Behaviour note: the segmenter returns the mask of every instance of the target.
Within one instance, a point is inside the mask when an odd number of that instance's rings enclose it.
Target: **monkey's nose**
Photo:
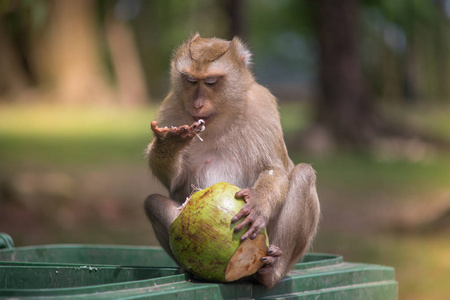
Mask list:
[[[192,104],[194,108],[197,112],[201,110],[205,105],[205,99],[202,97],[198,97],[200,98],[195,99]]]
[[[194,103],[193,106],[194,108],[197,112],[201,110],[204,106],[204,104],[202,103]]]

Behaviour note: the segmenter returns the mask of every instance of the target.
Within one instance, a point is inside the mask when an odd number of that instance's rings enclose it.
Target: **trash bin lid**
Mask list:
[[[4,297],[25,298],[29,299],[40,297],[47,299],[71,299],[77,297],[97,299],[149,298],[158,299],[171,299],[177,297],[185,299],[234,299],[238,298],[259,299],[314,299],[318,296],[322,299],[397,299],[397,285],[393,268],[376,265],[344,262],[341,256],[336,255],[311,253],[306,255],[276,287],[270,290],[259,284],[246,282],[224,283],[214,283],[197,280],[187,273],[183,273],[165,252],[159,247],[91,245],[45,245],[25,247],[4,247],[0,251],[0,298]]]

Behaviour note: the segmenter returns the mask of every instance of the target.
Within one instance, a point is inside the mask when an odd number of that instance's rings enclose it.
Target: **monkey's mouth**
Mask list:
[[[209,116],[193,116],[194,121],[198,122],[200,119],[204,121],[206,122],[204,123],[208,123],[208,120],[211,119],[212,115],[207,115]]]

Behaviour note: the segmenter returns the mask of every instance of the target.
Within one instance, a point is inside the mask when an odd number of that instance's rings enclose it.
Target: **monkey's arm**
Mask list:
[[[240,211],[235,216],[232,220],[233,223],[243,218],[245,219],[240,224],[235,227],[236,233],[249,224],[251,225],[245,234],[240,238],[243,241],[248,238],[254,239],[267,226],[268,221],[274,216],[277,215],[286,198],[289,187],[289,181],[288,176],[283,168],[273,167],[262,172],[253,188],[248,189],[244,189],[235,194],[237,198],[243,198],[246,203]]]
[[[191,126],[185,125],[178,127],[164,127],[162,128],[158,127],[156,121],[152,121],[151,128],[154,133],[154,138],[147,150],[149,165],[154,175],[169,189],[172,181],[178,176],[181,171],[181,163],[180,158],[181,152],[190,142],[197,133],[201,132],[203,126],[198,122],[194,122]]]

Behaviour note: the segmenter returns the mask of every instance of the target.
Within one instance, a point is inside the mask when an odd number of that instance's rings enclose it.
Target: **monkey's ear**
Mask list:
[[[188,41],[190,42],[188,43],[191,43],[198,38],[200,38],[200,34],[197,32],[191,36]]]
[[[251,64],[252,63],[251,58],[252,54],[251,53],[248,49],[241,41],[238,37],[234,37],[231,42],[231,48],[234,48],[239,60],[243,62],[244,66],[248,68]]]

